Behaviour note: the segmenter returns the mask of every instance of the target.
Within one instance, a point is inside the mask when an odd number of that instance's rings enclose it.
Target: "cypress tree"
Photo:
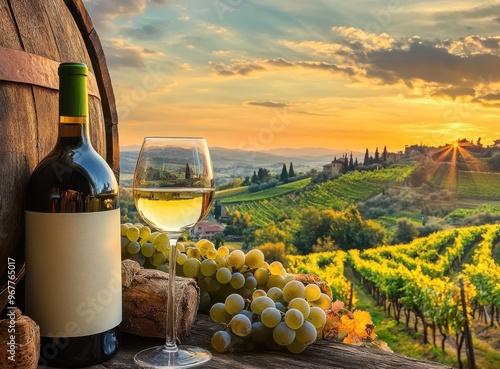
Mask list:
[[[286,166],[286,164],[283,164],[282,171],[280,175],[280,179],[282,182],[286,182],[288,179],[288,174]]]
[[[348,167],[350,171],[354,170],[355,167],[354,166],[353,155],[351,151],[349,162],[349,167]]]
[[[251,182],[254,183],[258,183],[259,181],[259,179],[256,172],[254,171],[252,178],[251,177]]]
[[[378,149],[378,148],[377,146],[375,153],[374,159],[374,163],[379,163],[380,161],[380,157]]]
[[[384,162],[384,164],[387,160],[387,149],[385,145],[384,148],[382,155],[382,162]]]
[[[363,165],[366,166],[370,164],[369,161],[370,160],[368,148],[367,147],[364,158]]]
[[[290,162],[288,173],[288,177],[290,178],[295,176],[295,175],[292,162]]]

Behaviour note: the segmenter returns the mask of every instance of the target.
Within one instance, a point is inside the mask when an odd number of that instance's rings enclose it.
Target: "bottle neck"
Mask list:
[[[87,145],[91,147],[91,142],[89,136],[89,128],[87,120],[87,117],[80,117],[79,116],[80,120],[74,119],[78,117],[60,117],[58,137],[58,146],[74,148]],[[71,118],[71,122],[67,122],[69,120],[64,118]]]
[[[58,146],[74,148],[86,145],[90,145],[88,118],[88,103],[87,80],[87,76],[82,74],[65,74],[60,75],[59,96],[59,123]]]

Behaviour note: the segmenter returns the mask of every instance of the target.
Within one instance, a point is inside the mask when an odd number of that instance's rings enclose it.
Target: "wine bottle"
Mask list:
[[[117,181],[112,171],[105,161],[93,148],[89,136],[89,123],[87,85],[88,68],[83,63],[62,63],[59,67],[59,128],[57,142],[53,150],[38,164],[28,181],[25,212],[26,224],[26,313],[40,326],[41,338],[40,364],[61,367],[82,367],[99,363],[111,358],[119,348],[118,326],[122,318],[121,307],[120,218]]]

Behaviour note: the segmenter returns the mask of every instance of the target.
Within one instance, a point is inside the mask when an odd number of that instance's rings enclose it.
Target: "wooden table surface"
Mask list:
[[[256,350],[248,352],[218,353],[211,348],[210,340],[214,332],[220,329],[217,323],[212,322],[208,316],[199,314],[194,324],[190,336],[184,343],[209,349],[213,356],[212,360],[198,368],[217,369],[283,369],[287,368],[308,369],[319,369],[323,368],[336,369],[426,369],[443,369],[451,367],[432,362],[419,360],[400,355],[382,352],[374,348],[360,347],[322,340],[316,342],[300,354],[292,354],[285,350],[281,351],[272,351]],[[134,355],[139,351],[146,348],[162,344],[163,340],[159,339],[147,338],[124,334],[122,338],[122,346],[116,356],[112,360],[89,368],[96,369],[122,369],[137,368],[133,360]]]

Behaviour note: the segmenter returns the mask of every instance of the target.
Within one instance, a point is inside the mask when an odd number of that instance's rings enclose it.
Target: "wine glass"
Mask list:
[[[212,165],[206,141],[202,138],[187,138],[145,137],[139,155],[133,179],[133,192],[135,205],[142,218],[152,227],[167,234],[170,241],[169,256],[169,274],[166,325],[166,340],[165,345],[149,348],[136,354],[134,360],[140,367],[155,368],[185,368],[197,366],[211,359],[211,355],[206,349],[190,346],[180,346],[176,345],[175,321],[175,288],[176,244],[179,236],[191,228],[208,214],[214,198],[215,186]]]

